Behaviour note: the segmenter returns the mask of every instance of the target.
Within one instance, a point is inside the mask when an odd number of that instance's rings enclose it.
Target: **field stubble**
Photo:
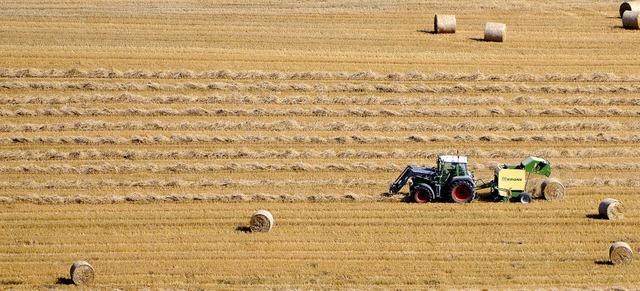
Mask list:
[[[323,288],[347,289],[604,288],[617,287],[637,289],[637,263],[621,268],[608,265],[607,249],[614,241],[624,240],[637,250],[638,206],[636,195],[640,136],[637,34],[619,27],[617,6],[608,3],[502,1],[465,3],[457,8],[458,32],[445,36],[428,33],[433,14],[447,11],[436,2],[370,1],[363,3],[344,1],[253,3],[186,1],[144,3],[85,1],[92,9],[68,1],[44,4],[31,1],[8,1],[0,12],[2,26],[13,28],[0,33],[0,162],[0,282],[4,288],[59,288],[72,261],[88,260],[96,270],[95,287],[107,289],[135,287],[164,288],[256,289]],[[565,201],[534,200],[530,205],[477,202],[463,205],[436,203],[425,205],[400,203],[401,195],[385,196],[389,184],[407,164],[433,165],[438,154],[468,155],[476,178],[489,179],[498,163],[515,164],[531,154],[551,160],[554,175],[568,187]],[[255,209],[269,209],[278,221],[271,233],[251,235],[242,231]],[[509,40],[501,45],[479,41],[482,25],[490,19],[508,23]],[[625,203],[625,219],[613,222],[596,218],[598,202],[611,196]],[[533,188],[543,181],[537,176],[528,187]]]
[[[153,92],[130,93],[126,77],[97,77],[86,82],[113,86],[114,91],[93,92],[95,87],[4,87],[0,101],[7,106],[1,113],[6,122],[0,127],[0,202],[3,208],[3,247],[7,254],[1,264],[7,265],[1,282],[18,286],[53,286],[68,263],[78,259],[88,260],[97,269],[95,287],[111,288],[130,285],[153,287],[187,288],[194,285],[207,288],[241,287],[288,288],[297,286],[468,288],[473,286],[511,288],[517,286],[590,288],[600,286],[634,286],[632,266],[619,270],[608,265],[605,247],[615,240],[625,240],[632,244],[639,242],[632,229],[637,227],[637,212],[634,212],[637,164],[633,162],[640,155],[636,101],[631,90],[592,90],[600,79],[548,81],[546,77],[531,75],[528,86],[541,88],[577,88],[572,90],[539,90],[526,93],[495,89],[490,79],[478,92],[476,80],[455,80],[454,91],[410,92],[387,89],[375,75],[357,81],[362,88],[372,88],[372,92],[327,92],[327,85],[305,87],[305,93],[270,86],[267,92],[255,92],[261,77],[243,79],[243,86],[207,88],[166,89],[175,86],[172,80],[142,75],[155,81],[172,83]],[[490,179],[494,167],[501,163],[516,163],[530,154],[551,159],[554,175],[569,188],[565,201],[553,203],[537,199],[531,205],[487,203],[482,199],[470,205],[399,203],[400,196],[386,196],[388,185],[406,164],[431,165],[437,155],[457,153],[468,155],[477,178]],[[252,236],[241,231],[255,208],[270,208],[278,222],[272,233]],[[624,221],[609,224],[597,218],[597,202],[613,194],[630,209]],[[497,81],[504,88],[518,88],[512,81]],[[179,77],[181,81],[198,78],[198,73]],[[534,178],[528,187],[532,190],[543,180]],[[406,85],[392,84],[389,88],[406,88]],[[197,107],[184,104],[193,101]]]
[[[437,155],[460,153],[472,158],[471,168],[478,178],[488,179],[498,163],[516,163],[530,154],[545,157],[552,161],[556,176],[564,180],[568,187],[636,187],[633,177],[638,168],[631,159],[640,155],[634,146],[640,141],[637,117],[636,76],[609,74],[524,74],[378,73],[224,71],[152,71],[3,69],[0,74],[4,77],[0,102],[5,105],[0,114],[6,122],[0,126],[2,193],[5,201],[67,202],[100,203],[131,200],[146,195],[157,200],[350,200],[389,201],[381,194],[406,164],[430,165]],[[572,195],[590,195],[578,192]]]
[[[637,228],[637,212],[628,213],[626,222],[611,223],[588,216],[597,212],[597,200],[569,198],[572,204],[539,202],[530,205],[477,203],[465,206],[449,204],[414,205],[396,203],[285,203],[271,202],[217,203],[209,202],[168,204],[58,205],[2,204],[3,232],[13,234],[3,239],[4,263],[20,260],[3,270],[2,281],[18,277],[22,285],[51,284],[66,271],[67,263],[79,256],[88,260],[96,270],[95,287],[138,286],[184,288],[191,286],[218,288],[233,286],[286,288],[296,286],[333,286],[340,288],[363,286],[382,286],[404,288],[423,286],[438,288],[479,286],[502,288],[521,286],[551,287],[559,285],[580,288],[632,285],[637,267],[615,268],[606,264],[608,244],[619,239],[638,244],[633,229]],[[269,234],[247,234],[235,229],[247,225],[251,212],[262,207],[268,207],[279,222]],[[630,199],[629,208],[637,208],[637,203]],[[588,274],[579,275],[585,268],[590,270]],[[407,272],[418,269],[422,272]]]

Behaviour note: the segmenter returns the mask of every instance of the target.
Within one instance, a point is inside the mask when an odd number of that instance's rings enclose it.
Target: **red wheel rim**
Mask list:
[[[457,185],[453,190],[452,195],[454,200],[458,202],[463,202],[467,201],[470,197],[471,196],[471,192],[469,188],[467,186],[463,185]]]
[[[414,196],[415,201],[419,203],[423,203],[428,202],[430,197],[429,196],[428,191],[426,191],[422,189],[417,189]]]

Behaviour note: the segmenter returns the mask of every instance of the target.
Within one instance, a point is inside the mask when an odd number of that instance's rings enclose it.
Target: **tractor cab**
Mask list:
[[[446,184],[452,178],[462,176],[471,176],[467,168],[467,157],[455,156],[439,156],[437,162],[437,171],[440,184]]]

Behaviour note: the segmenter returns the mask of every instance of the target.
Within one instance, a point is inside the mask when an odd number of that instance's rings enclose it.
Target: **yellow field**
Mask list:
[[[499,1],[468,2],[459,8],[434,1],[422,3],[403,1],[238,2],[232,1],[7,1],[0,10],[0,126],[0,289],[33,289],[66,288],[72,261],[87,260],[96,268],[95,288],[106,289],[429,289],[640,288],[637,276],[640,265],[615,266],[608,263],[608,247],[622,239],[639,252],[637,182],[640,158],[640,77],[639,32],[621,28],[617,2]],[[476,201],[465,205],[442,203],[425,204],[401,203],[402,195],[386,195],[389,185],[407,164],[433,165],[438,154],[468,155],[475,176],[488,181],[498,163],[516,164],[529,155],[542,156],[552,162],[553,176],[567,186],[568,195],[564,201],[552,202],[539,199],[528,205]],[[242,231],[256,209],[270,209],[277,221],[271,233],[253,234]],[[609,196],[625,204],[625,220],[609,221],[596,218],[598,203]],[[456,13],[458,24],[457,34],[432,34],[434,13]],[[487,20],[507,23],[507,41],[499,44],[481,41]],[[528,187],[541,183],[537,177]]]
[[[384,203],[208,203],[98,204],[43,205],[19,204],[2,205],[3,234],[10,233],[11,240],[3,239],[3,281],[6,287],[39,286],[43,288],[55,286],[58,278],[66,278],[72,261],[81,258],[90,260],[96,271],[95,288],[162,288],[193,289],[248,288],[252,289],[329,288],[403,289],[498,288],[592,288],[636,286],[637,263],[623,267],[608,265],[608,247],[614,239],[625,239],[637,245],[638,215],[632,215],[619,222],[591,219],[584,214],[593,214],[592,209],[575,199],[563,204],[538,202],[528,205],[512,204],[474,203],[468,205]],[[273,232],[253,234],[235,230],[248,224],[248,218],[256,208],[269,208],[276,220]],[[17,280],[21,285],[6,285]]]

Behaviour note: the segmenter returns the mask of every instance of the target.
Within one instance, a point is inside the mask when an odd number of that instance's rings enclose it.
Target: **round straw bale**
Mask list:
[[[554,201],[563,199],[565,195],[565,188],[563,184],[559,181],[555,179],[546,179],[541,185],[541,189],[542,195],[546,200],[550,201]]]
[[[263,210],[258,210],[251,216],[250,223],[250,228],[252,232],[266,232],[270,231],[274,224],[274,220],[272,215],[269,211]]]
[[[633,252],[631,248],[627,243],[623,242],[616,242],[611,245],[609,252],[609,256],[612,263],[616,265],[627,264],[632,263]]]
[[[639,20],[638,22],[639,11],[625,11],[623,14],[622,19],[623,23],[623,27],[627,29],[639,29],[640,27]]]
[[[506,36],[506,24],[500,23],[488,22],[485,24],[484,35],[484,40],[487,41],[502,42],[505,40]]]
[[[640,10],[640,1],[626,1],[622,3],[619,8],[620,17],[623,17],[624,12],[627,11],[633,11]]]
[[[542,198],[542,190],[541,185],[543,181],[541,179],[537,179],[533,178],[535,179],[530,179],[528,183],[527,182],[527,187],[526,191],[530,193],[532,197],[537,198]]]
[[[84,261],[77,261],[72,264],[70,271],[70,275],[72,282],[76,285],[80,285],[89,284],[93,281],[94,277],[94,270],[92,266],[88,262]]]
[[[455,33],[456,31],[456,19],[455,15],[440,15],[436,14],[434,18],[434,32],[437,33]]]
[[[605,198],[607,199],[602,200],[600,204],[598,209],[600,217],[611,220],[621,219],[625,216],[623,214],[624,208],[621,202],[615,199],[609,198]]]

